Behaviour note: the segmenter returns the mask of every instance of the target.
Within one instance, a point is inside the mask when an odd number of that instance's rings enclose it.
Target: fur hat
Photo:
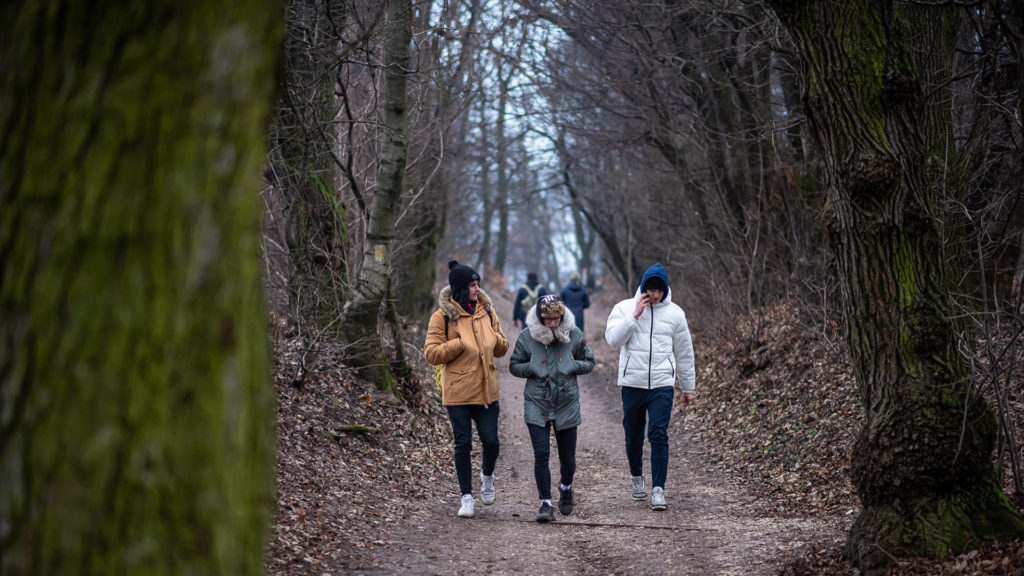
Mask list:
[[[480,277],[477,272],[468,266],[459,264],[457,260],[452,260],[448,262],[449,271],[448,282],[453,294],[458,294],[461,290],[469,285],[474,280],[479,281]]]
[[[549,294],[541,297],[537,304],[537,314],[539,318],[545,319],[560,318],[564,315],[565,309],[564,303],[560,297],[556,295]]]

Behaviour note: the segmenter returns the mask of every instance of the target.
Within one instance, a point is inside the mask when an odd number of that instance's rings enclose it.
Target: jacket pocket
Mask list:
[[[454,392],[453,397],[461,396],[457,391],[466,391],[472,386],[476,385],[478,379],[477,378],[476,370],[446,365],[445,372],[448,382],[447,381],[448,390]]]

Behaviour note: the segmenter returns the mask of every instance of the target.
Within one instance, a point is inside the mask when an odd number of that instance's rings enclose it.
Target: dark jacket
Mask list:
[[[527,295],[527,286],[532,290],[536,288],[539,283],[540,282],[535,281],[531,282],[527,282],[525,286],[521,286],[517,294],[514,305],[513,321],[526,321],[526,313],[522,308],[522,301]],[[537,292],[537,300],[548,293],[546,287],[541,285]]]
[[[561,323],[553,332],[544,325],[533,307],[527,316],[526,322],[527,326],[519,335],[509,365],[509,372],[515,376],[527,378],[524,390],[524,417],[527,424],[545,426],[548,420],[553,421],[556,431],[580,426],[581,418],[577,375],[590,373],[594,367],[594,356],[586,343],[582,333],[575,325],[571,310],[566,310]]]
[[[581,331],[584,330],[584,309],[589,308],[590,304],[589,294],[579,281],[573,281],[569,282],[561,291],[560,296],[566,306],[572,311],[575,318],[576,325]]]

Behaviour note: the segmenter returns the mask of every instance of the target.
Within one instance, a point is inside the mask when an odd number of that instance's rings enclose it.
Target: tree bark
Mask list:
[[[424,15],[418,29],[434,39],[418,51],[420,70],[432,70],[432,81],[422,83],[420,90],[429,94],[428,101],[434,102],[433,115],[420,123],[432,122],[437,124],[437,130],[420,128],[423,132],[438,133],[438,138],[429,140],[422,156],[430,159],[416,171],[406,175],[424,189],[416,195],[420,197],[403,220],[409,229],[401,251],[396,256],[396,269],[402,272],[394,291],[398,313],[426,325],[429,316],[437,307],[435,260],[447,230],[446,214],[452,191],[460,188],[469,169],[468,144],[470,113],[476,80],[480,38],[479,30],[483,4],[482,0],[472,0],[465,4],[449,4],[437,24],[431,24],[432,3],[419,4],[416,9]],[[457,28],[458,47],[457,58],[445,57],[457,47],[442,31]],[[486,274],[486,259],[482,255],[477,260],[481,274]]]
[[[118,4],[48,0],[6,3],[0,10],[0,206],[0,503],[0,574],[262,574],[273,498],[274,416],[264,302],[259,272],[259,176],[266,149],[266,131],[283,23],[281,2],[159,1]]]
[[[496,199],[496,195],[492,190],[490,184],[490,157],[487,152],[491,146],[489,122],[486,118],[486,110],[489,101],[485,92],[481,88],[478,100],[481,120],[477,126],[479,133],[479,151],[477,155],[479,167],[479,183],[482,211],[482,238],[478,251],[478,260],[480,271],[489,276],[488,271],[492,268],[491,249],[492,242],[491,227]],[[447,266],[443,266],[442,271],[442,278],[446,280]],[[481,76],[478,81],[482,88],[485,81]],[[456,204],[450,203],[448,207],[450,208]]]
[[[345,0],[291,0],[288,4],[286,33],[284,42],[285,58],[272,135],[274,170],[286,221],[286,239],[290,264],[288,272],[289,309],[295,323],[313,333],[332,325],[341,314],[345,299],[344,270],[348,251],[347,208],[339,193],[340,171],[334,155],[337,142],[335,132],[335,75],[332,71],[337,65],[339,44],[346,19],[347,6]]]
[[[360,368],[366,377],[385,390],[397,393],[397,383],[392,375],[378,328],[382,305],[390,284],[392,246],[396,221],[400,205],[409,144],[409,119],[406,88],[410,57],[412,7],[410,0],[388,0],[386,16],[382,121],[380,154],[377,175],[377,190],[371,201],[361,269],[351,297],[345,306],[341,332],[350,345],[345,356],[352,365]]]
[[[508,92],[513,72],[509,71],[506,76],[504,61],[498,60],[496,73],[498,77],[499,91],[496,125],[496,171],[497,185],[495,203],[495,208],[498,213],[498,224],[494,263],[494,269],[504,276],[508,249],[509,227],[509,171],[508,164],[509,146],[505,121],[508,105]],[[490,226],[489,218],[484,225]]]
[[[950,77],[957,13],[952,4],[901,6],[886,0],[853,2],[772,0],[771,4],[796,41],[803,65],[805,106],[823,153],[831,208],[831,240],[839,263],[850,350],[866,420],[852,454],[851,474],[864,508],[848,534],[847,555],[865,571],[888,565],[893,557],[962,553],[984,540],[1020,537],[1024,532],[1024,522],[1000,490],[991,460],[996,427],[992,411],[971,383],[969,370],[959,348],[968,347],[972,337],[951,313],[950,288],[956,272],[948,269],[948,251],[959,246],[944,228],[940,192],[959,179],[949,173],[951,119],[944,82]]]

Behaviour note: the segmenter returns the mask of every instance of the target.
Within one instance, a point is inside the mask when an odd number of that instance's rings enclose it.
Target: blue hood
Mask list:
[[[647,269],[647,270],[644,274],[640,283],[640,291],[642,292],[644,286],[649,279],[656,277],[661,279],[665,284],[667,289],[669,286],[669,280],[666,269],[660,263],[656,263]]]

